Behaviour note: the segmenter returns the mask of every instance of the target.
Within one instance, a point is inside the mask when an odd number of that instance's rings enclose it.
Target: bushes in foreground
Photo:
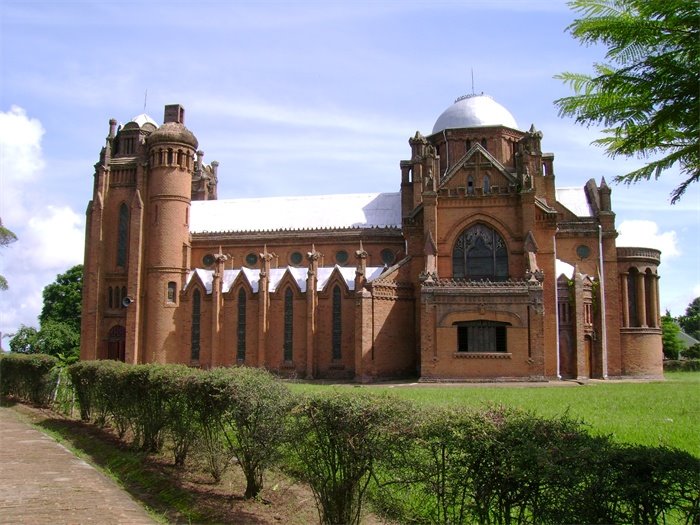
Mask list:
[[[39,405],[46,406],[50,403],[56,386],[58,374],[58,359],[52,356],[41,354],[23,354],[14,353],[0,355],[0,393],[4,396],[11,395],[23,401]]]
[[[389,396],[376,396],[354,389],[338,389],[310,396],[293,397],[285,385],[263,370],[243,368],[203,371],[175,365],[128,365],[111,361],[74,363],[69,369],[84,420],[111,426],[123,437],[130,437],[133,447],[149,452],[170,449],[175,465],[184,465],[190,454],[206,460],[214,479],[235,460],[247,477],[246,498],[260,494],[265,470],[276,465],[309,484],[315,496],[321,523],[359,523],[364,501],[370,498],[376,508],[401,522],[449,524],[470,523],[696,523],[700,518],[700,460],[687,453],[671,449],[617,444],[607,437],[592,436],[583,424],[567,417],[548,419],[501,407],[470,410],[456,408],[424,411]],[[37,403],[49,402],[52,362],[36,356],[0,360],[2,393]]]

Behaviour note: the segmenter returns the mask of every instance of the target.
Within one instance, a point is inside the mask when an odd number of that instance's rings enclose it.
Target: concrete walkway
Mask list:
[[[99,524],[150,525],[156,523],[137,502],[114,482],[52,439],[21,420],[12,408],[0,407],[0,524],[52,525],[67,524]]]

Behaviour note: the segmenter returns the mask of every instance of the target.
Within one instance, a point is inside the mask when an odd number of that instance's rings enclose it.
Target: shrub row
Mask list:
[[[496,406],[473,412],[456,408],[424,411],[390,396],[377,396],[358,389],[335,389],[311,395],[293,396],[285,384],[260,369],[238,368],[203,371],[176,365],[128,365],[111,361],[83,361],[68,368],[84,419],[114,428],[135,447],[151,452],[161,451],[166,443],[176,465],[184,465],[189,454],[203,461],[216,481],[234,460],[247,478],[245,497],[256,497],[262,488],[264,470],[276,465],[309,484],[315,496],[321,523],[359,523],[363,504],[369,497],[377,509],[400,522],[452,524],[467,523],[696,523],[700,518],[700,459],[680,450],[615,444],[610,438],[591,435],[583,424],[567,417],[548,419]],[[22,380],[12,380],[10,390],[23,391]]]
[[[12,353],[8,354],[0,353],[0,393],[4,396],[12,396],[23,401],[44,406],[50,403],[56,386],[58,374],[58,360],[52,356],[41,354],[24,354]]]
[[[664,371],[668,372],[672,371],[693,372],[700,371],[700,359],[687,359],[685,360],[664,360],[663,367]]]

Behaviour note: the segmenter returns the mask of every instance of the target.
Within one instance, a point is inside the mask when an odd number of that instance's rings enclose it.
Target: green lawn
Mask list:
[[[554,416],[566,413],[587,423],[593,433],[610,434],[618,441],[656,446],[663,445],[683,449],[700,458],[700,372],[677,372],[666,374],[666,380],[640,383],[623,381],[594,382],[584,386],[567,384],[548,386],[489,386],[468,384],[449,386],[423,384],[417,385],[377,385],[362,387],[380,391],[387,391],[418,404],[441,406],[447,405],[480,406],[491,404],[501,404],[532,411],[544,416]],[[332,387],[306,384],[291,384],[294,391],[314,390]]]

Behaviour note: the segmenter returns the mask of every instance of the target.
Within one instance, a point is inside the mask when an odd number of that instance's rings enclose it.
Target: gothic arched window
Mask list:
[[[237,326],[237,360],[241,361],[245,360],[246,340],[246,303],[247,297],[244,289],[240,288],[238,295]]]
[[[476,224],[463,232],[458,238],[453,250],[453,277],[461,279],[501,281],[508,279],[508,256],[506,244],[501,236],[492,228],[484,224]]]
[[[200,352],[200,342],[201,328],[200,324],[201,308],[201,292],[197,289],[193,292],[192,301],[192,318],[191,341],[191,360],[199,360]]]
[[[490,176],[486,175],[483,178],[483,193],[485,194],[489,194],[491,190]]]
[[[284,361],[288,361],[291,362],[293,358],[293,293],[291,287],[286,289],[284,301],[284,341],[283,345]]]
[[[342,356],[341,351],[342,332],[341,305],[341,291],[340,287],[336,285],[333,289],[332,304],[332,359],[337,360],[341,359]]]
[[[118,267],[125,267],[127,259],[128,239],[129,211],[126,204],[122,203],[119,210],[118,232],[117,245],[117,260],[116,262]]]

